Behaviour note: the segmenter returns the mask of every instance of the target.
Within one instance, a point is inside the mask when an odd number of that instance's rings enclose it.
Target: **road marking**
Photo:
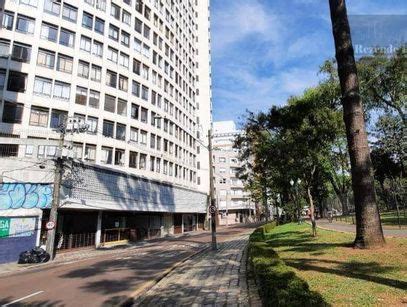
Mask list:
[[[44,292],[45,291],[40,291],[33,293],[24,297],[18,299],[6,304],[2,305],[2,307],[4,307],[14,304],[23,300],[34,296],[40,294]]]

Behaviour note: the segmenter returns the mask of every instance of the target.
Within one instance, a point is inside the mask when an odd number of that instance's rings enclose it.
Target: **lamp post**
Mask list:
[[[298,222],[298,224],[301,224],[301,212],[300,203],[298,199],[298,187],[301,183],[301,180],[299,179],[296,180],[298,181],[294,181],[293,179],[290,180],[290,184],[293,188],[294,187],[295,194],[294,195],[294,201],[297,208]]]

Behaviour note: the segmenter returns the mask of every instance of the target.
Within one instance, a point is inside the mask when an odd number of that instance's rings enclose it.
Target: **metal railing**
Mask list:
[[[57,250],[66,250],[71,249],[88,247],[95,246],[95,233],[90,233],[68,234],[62,234],[58,233],[56,238],[57,246]]]

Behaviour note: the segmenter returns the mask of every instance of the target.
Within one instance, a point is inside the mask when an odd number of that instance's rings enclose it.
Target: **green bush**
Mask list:
[[[249,257],[256,279],[259,283],[260,291],[264,306],[328,306],[318,293],[310,291],[308,284],[297,276],[292,269],[281,260],[278,255],[266,241],[269,234],[275,226],[274,224],[268,224],[255,230],[250,237],[249,248]]]

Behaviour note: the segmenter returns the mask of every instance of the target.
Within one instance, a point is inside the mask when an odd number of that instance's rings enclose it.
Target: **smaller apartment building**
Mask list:
[[[241,163],[238,158],[238,153],[233,147],[234,140],[241,132],[237,130],[234,121],[224,121],[220,122],[214,122],[213,127],[213,157],[215,184],[215,195],[217,202],[219,214],[219,225],[228,225],[240,223],[245,223],[254,219],[255,213],[255,204],[251,201],[250,194],[245,191],[243,182],[238,177],[238,172],[241,166]]]

